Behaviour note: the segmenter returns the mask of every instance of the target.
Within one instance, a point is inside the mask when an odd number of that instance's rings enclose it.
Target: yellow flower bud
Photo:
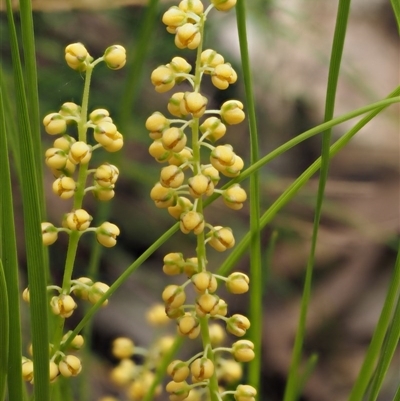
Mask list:
[[[86,143],[82,141],[79,141],[72,144],[70,150],[69,155],[69,159],[72,163],[77,164],[87,164],[90,160],[92,155],[92,151],[91,146]]]
[[[182,130],[176,127],[167,128],[163,133],[161,140],[164,147],[167,150],[175,152],[179,152],[185,147],[187,140],[186,136]]]
[[[235,240],[232,231],[229,227],[215,226],[211,232],[207,234],[207,238],[212,238],[208,242],[209,245],[213,247],[216,251],[222,252],[233,247],[235,244]]]
[[[186,23],[176,29],[175,41],[175,45],[180,49],[188,48],[192,50],[197,48],[201,41],[201,35],[198,26],[191,23]]]
[[[90,288],[88,292],[88,299],[90,303],[94,304],[98,302],[107,291],[108,291],[109,287],[107,284],[100,282],[95,282]],[[107,305],[108,303],[108,299],[106,299],[102,304],[103,307]]]
[[[179,4],[179,9],[180,9],[186,12],[190,11],[198,15],[202,14],[204,10],[204,6],[201,0],[182,0]]]
[[[108,152],[113,153],[119,151],[123,146],[123,137],[121,133],[120,132],[116,132],[111,143],[106,145],[103,145],[104,150],[105,150]]]
[[[195,308],[197,316],[202,317],[207,316],[205,315],[209,314],[212,316],[218,314],[219,306],[219,298],[217,295],[208,293],[204,293],[197,297],[196,300]]]
[[[112,344],[112,352],[113,356],[119,359],[130,358],[134,353],[134,349],[135,347],[133,342],[131,339],[124,337],[119,337],[114,340]]]
[[[207,140],[209,140],[213,142],[221,138],[225,135],[226,131],[226,126],[222,123],[220,119],[216,117],[209,117],[199,126],[200,130],[203,134],[207,133]]]
[[[228,89],[229,85],[235,83],[237,80],[237,75],[233,68],[232,68],[230,64],[226,63],[224,64],[220,64],[216,66],[214,70],[211,74],[211,79],[214,86],[221,90]]]
[[[94,109],[89,115],[89,121],[95,124],[98,124],[103,121],[112,122],[110,121],[104,120],[109,117],[109,111],[105,109]]]
[[[169,394],[170,392],[169,399],[171,401],[182,401],[186,399],[189,395],[191,388],[187,382],[186,381],[178,382],[174,381],[170,381],[166,386],[166,390]]]
[[[197,235],[201,233],[204,229],[205,224],[203,215],[197,212],[193,211],[189,211],[182,214],[181,213],[180,220],[180,227],[181,231],[185,234],[187,234],[192,231],[193,231],[195,235]]]
[[[236,361],[241,362],[248,362],[254,359],[255,355],[254,350],[254,345],[251,341],[247,340],[240,340],[232,344],[232,353]]]
[[[172,69],[174,72],[187,74],[191,71],[192,67],[184,58],[180,57],[174,57],[168,65],[168,67]]]
[[[257,394],[257,392],[255,388],[249,385],[238,385],[236,389],[236,391],[234,395],[235,401],[255,401],[255,397]]]
[[[96,238],[98,242],[102,245],[106,247],[111,247],[115,246],[117,241],[116,238],[120,233],[120,231],[118,227],[114,224],[107,222],[103,222],[96,230]]]
[[[206,97],[202,96],[199,92],[185,92],[184,96],[180,104],[181,113],[184,115],[191,113],[193,117],[198,118],[202,116],[206,110],[206,106],[208,101]]]
[[[61,294],[60,296],[56,296],[52,297],[50,304],[53,313],[62,317],[62,318],[66,318],[70,317],[77,306],[71,295]]]
[[[90,278],[86,277],[81,277],[77,279],[75,284],[74,285],[74,289],[73,291],[74,295],[82,299],[83,300],[88,300],[89,292],[90,288],[93,284],[93,282]]]
[[[59,366],[60,373],[65,377],[77,376],[81,371],[82,369],[81,361],[76,356],[72,355],[67,355],[60,361]]]
[[[158,162],[161,163],[167,162],[170,159],[172,155],[171,151],[165,149],[162,143],[162,139],[157,139],[150,145],[149,150],[150,155]]]
[[[222,195],[223,195],[223,200],[226,205],[230,208],[234,210],[240,210],[243,206],[243,202],[247,200],[247,195],[244,189],[240,187],[239,183],[234,185],[225,190]]]
[[[190,278],[194,275],[193,274],[197,273],[199,269],[198,262],[198,258],[196,257],[191,257],[193,258],[188,258],[186,259],[184,267],[183,266],[184,271],[188,278]]]
[[[176,202],[176,194],[174,189],[163,187],[158,181],[152,189],[150,193],[151,200],[152,199],[155,203],[155,205],[159,208],[166,208],[171,206],[175,204]]]
[[[75,43],[67,46],[65,50],[65,59],[69,67],[75,70],[82,71],[86,71],[86,62],[90,62],[91,58],[85,47],[80,43]]]
[[[25,288],[23,291],[22,296],[23,300],[28,303],[30,302],[30,295],[29,288]]]
[[[96,199],[100,201],[107,201],[111,199],[115,196],[114,185],[112,185],[108,187],[96,186],[92,191],[92,192]]]
[[[164,262],[163,269],[164,273],[168,275],[176,275],[181,273],[183,269],[184,261],[182,253],[169,253],[164,257],[163,262]]]
[[[180,106],[184,96],[184,92],[178,92],[174,94],[173,94],[171,98],[169,99],[167,107],[169,112],[174,116],[181,118],[188,114],[189,113],[184,114],[182,113],[181,108]]]
[[[76,188],[76,184],[74,180],[72,178],[63,176],[64,177],[57,178],[53,183],[52,188],[53,192],[57,195],[62,199],[68,199],[74,196],[74,195]]]
[[[215,277],[211,272],[207,271],[203,271],[198,273],[191,276],[191,280],[197,292],[202,293],[206,292],[207,290],[210,294],[216,291],[218,285]]]
[[[180,360],[174,360],[168,365],[167,369],[167,373],[172,377],[173,381],[179,383],[179,382],[183,382],[188,376],[190,372],[189,368],[186,362],[184,362]]]
[[[43,120],[43,124],[45,128],[45,130],[48,134],[53,135],[63,134],[66,130],[67,126],[67,122],[66,121],[62,115],[58,113],[51,113],[47,115],[46,115]]]
[[[177,329],[179,334],[184,336],[188,336],[191,340],[195,338],[199,335],[200,331],[200,323],[198,319],[196,317],[189,313],[185,313],[185,315],[179,318],[178,319],[177,324]]]
[[[178,220],[182,214],[191,210],[192,210],[193,206],[192,202],[187,198],[185,197],[178,197],[176,201],[176,205],[168,207],[168,211],[171,216]]]
[[[71,229],[72,230],[84,231],[85,230],[89,227],[92,220],[92,216],[91,216],[83,209],[77,209],[67,215],[66,222],[67,228]]]
[[[210,166],[202,167],[201,170],[202,174],[210,178],[215,187],[218,183],[220,179],[219,172],[219,171],[212,166],[208,165]]]
[[[243,105],[240,101],[236,100],[231,100],[226,102],[225,101],[221,107],[220,111],[222,119],[224,122],[230,125],[233,125],[241,123],[244,119],[245,115],[243,111]]]
[[[186,299],[186,295],[182,287],[175,285],[168,285],[164,290],[162,294],[162,298],[165,303],[168,307],[174,308],[178,308],[183,305]]]
[[[234,383],[241,379],[243,375],[243,371],[242,366],[241,364],[233,360],[220,360],[220,363],[218,371],[219,378],[225,382],[229,384]]]
[[[166,167],[165,167],[161,170],[160,181],[160,182],[164,187],[171,188],[176,188],[180,187],[183,183],[185,177],[183,171],[178,167],[174,165],[170,165]]]
[[[194,379],[198,382],[198,381],[202,381],[208,379],[212,377],[214,373],[214,366],[213,362],[209,359],[205,357],[204,357],[196,359],[190,366],[191,373]]]
[[[174,87],[175,83],[175,74],[173,70],[167,66],[163,65],[158,67],[152,72],[151,77],[151,81],[155,88],[158,93],[162,93],[166,92]]]
[[[156,304],[151,307],[147,312],[146,314],[146,318],[147,322],[151,324],[153,326],[161,326],[167,324],[170,320],[165,311],[165,305],[161,304]]]
[[[194,198],[198,198],[204,194],[208,196],[212,195],[214,191],[214,185],[210,178],[209,177],[202,174],[198,174],[193,177],[189,178],[188,182],[190,195],[194,197]]]
[[[63,104],[60,109],[59,114],[65,117],[74,117],[78,118],[80,116],[81,108],[80,106],[72,102],[67,102]],[[67,120],[67,124],[69,120]]]
[[[42,238],[43,244],[46,246],[52,245],[57,239],[58,237],[58,229],[52,224],[48,222],[43,222],[42,224],[41,222]]]
[[[170,124],[169,120],[161,113],[160,112],[156,112],[151,115],[151,116],[147,118],[145,125],[147,130],[150,131],[150,136],[153,140],[161,138],[162,134],[162,133],[165,129],[169,128]]]
[[[201,65],[204,67],[208,67],[215,68],[216,66],[224,63],[224,59],[222,55],[218,54],[215,50],[209,49],[205,49],[201,54]],[[211,72],[206,69],[205,70],[206,74]]]
[[[244,316],[239,314],[235,314],[229,318],[228,319],[226,323],[226,327],[227,331],[236,336],[241,337],[245,334],[247,330],[250,326],[250,322],[247,317]]]
[[[126,63],[126,51],[124,47],[120,45],[113,45],[109,47],[108,47],[105,52],[103,57],[105,62],[110,69],[115,70],[121,69]]]
[[[133,361],[129,359],[123,359],[111,372],[110,377],[111,381],[118,386],[124,386],[130,383],[134,378],[137,371],[137,367]]]
[[[226,333],[222,327],[218,324],[216,323],[212,323],[214,324],[209,324],[209,334],[211,345],[214,347],[219,345],[222,344],[226,337]]]
[[[104,121],[100,121],[96,126],[94,130],[94,136],[95,140],[103,146],[108,146],[112,144],[118,131],[117,132],[117,127],[112,122],[106,121],[102,120]]]
[[[186,13],[176,6],[172,6],[163,14],[162,21],[166,26],[167,24],[167,29],[169,33],[175,33],[176,28],[184,24],[187,20]]]
[[[30,360],[26,358],[23,358],[22,365],[22,377],[24,381],[28,381],[32,383],[33,381],[33,377],[34,373],[33,372],[34,368],[33,361]]]
[[[76,335],[72,340],[69,346],[72,349],[77,350],[81,349],[84,344],[84,339],[82,335]],[[66,342],[69,338],[72,332],[73,331],[68,331],[62,338],[61,344],[62,342],[62,344]]]
[[[56,148],[50,148],[46,150],[45,155],[45,161],[46,165],[52,169],[58,170],[63,169],[66,165],[68,159],[68,155],[66,154],[64,150],[54,147]]]
[[[117,180],[119,175],[119,171],[117,167],[113,165],[106,163],[98,167],[94,173],[94,179],[97,184],[103,187],[108,187],[115,184]]]
[[[181,307],[177,308],[173,308],[169,306],[166,306],[165,308],[165,312],[168,318],[174,320],[179,318],[185,314],[184,309]]]
[[[180,166],[185,163],[187,163],[187,165],[183,167],[183,170],[189,168],[188,162],[192,159],[193,155],[192,150],[193,149],[185,148],[180,151],[180,152],[176,153],[172,153],[172,156],[168,159],[168,163],[173,165]]]
[[[59,373],[59,369],[57,365],[54,361],[50,361],[49,364],[49,377],[50,383],[53,383],[57,378],[60,372]]]
[[[219,298],[218,307],[218,312],[216,314],[223,316],[226,316],[227,314],[227,310],[228,306],[226,302],[224,300],[220,299]]]
[[[236,273],[232,273],[227,277],[226,286],[228,290],[228,291],[234,294],[242,294],[247,292],[249,288],[249,278],[246,274],[238,272],[234,272]]]
[[[67,176],[71,176],[74,172],[76,167],[76,165],[71,162],[67,155],[67,159],[65,164],[64,167],[63,167],[59,169],[55,169],[51,167],[51,171],[55,178],[57,178],[63,175]]]
[[[146,371],[136,378],[136,379],[129,387],[127,392],[129,399],[134,400],[142,400],[143,398],[148,392],[154,380],[154,374],[150,371]],[[159,389],[156,389],[156,393],[160,391]]]
[[[56,148],[57,148],[62,150],[67,153],[69,153],[70,149],[72,144],[76,142],[76,140],[72,137],[66,134],[61,137],[56,139],[53,144],[55,149]]]
[[[210,162],[214,168],[221,172],[229,166],[233,165],[235,161],[235,153],[230,145],[222,145],[215,147],[212,151],[210,155]]]

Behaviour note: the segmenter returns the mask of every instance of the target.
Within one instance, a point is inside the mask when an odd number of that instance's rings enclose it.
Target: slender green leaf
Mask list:
[[[9,319],[8,298],[6,282],[5,277],[2,260],[0,258],[0,314],[1,318],[0,333],[0,400],[3,400],[5,396],[8,370],[9,346]]]
[[[366,390],[371,379],[378,359],[382,349],[383,342],[393,315],[393,311],[399,300],[400,294],[400,241],[398,247],[398,252],[393,274],[379,320],[368,348],[362,367],[349,397],[349,401],[359,401],[364,397]]]
[[[0,87],[0,180],[1,184],[0,199],[0,257],[3,261],[4,275],[7,289],[8,305],[8,314],[13,317],[7,325],[9,332],[8,359],[8,394],[10,400],[23,400],[23,385],[21,367],[21,347],[22,349],[20,314],[20,298],[18,278],[18,265],[14,219],[11,182],[8,153],[8,147],[6,131],[6,115],[4,112],[3,101],[6,97],[2,91],[6,88],[2,84]],[[0,311],[0,316],[4,315]],[[18,157],[18,153],[14,156]]]
[[[393,9],[394,15],[396,20],[399,33],[400,36],[400,2],[397,0],[391,0],[391,4]]]
[[[15,91],[20,137],[20,155],[22,175],[21,186],[23,209],[26,251],[30,297],[32,343],[34,351],[34,394],[36,400],[49,401],[49,355],[48,312],[45,263],[41,232],[41,210],[38,192],[38,177],[35,172],[36,168],[35,146],[32,141],[29,111],[25,94],[25,88],[15,25],[10,0],[7,0],[7,18],[9,26],[12,60],[14,73]]]

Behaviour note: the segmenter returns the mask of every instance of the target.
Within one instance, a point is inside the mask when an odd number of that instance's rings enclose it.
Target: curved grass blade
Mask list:
[[[9,346],[9,319],[8,298],[6,282],[5,277],[2,260],[0,258],[0,314],[1,318],[0,333],[0,399],[3,400],[5,396],[8,370]]]
[[[397,0],[391,0],[391,4],[393,9],[394,15],[396,20],[399,33],[400,36],[400,2]]]

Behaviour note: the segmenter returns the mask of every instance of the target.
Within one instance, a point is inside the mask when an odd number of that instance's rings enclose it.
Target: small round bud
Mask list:
[[[245,190],[238,184],[234,184],[234,185],[225,190],[222,195],[223,197],[224,203],[230,208],[234,210],[240,210],[243,206],[243,202],[245,202],[247,198],[247,195]]]
[[[162,143],[162,139],[157,139],[150,145],[149,149],[149,153],[157,162],[162,163],[167,162],[171,157],[173,153],[170,151],[165,149],[165,148]]]
[[[228,291],[234,294],[242,294],[247,292],[249,288],[249,278],[246,274],[238,272],[234,272],[236,273],[232,273],[227,277],[226,286],[228,290]]]
[[[227,331],[236,336],[241,337],[245,334],[247,330],[250,326],[250,322],[247,317],[244,316],[239,314],[236,314],[227,319],[226,326]]]
[[[249,385],[238,385],[236,389],[236,393],[234,395],[235,401],[255,401],[255,397],[257,394],[257,392],[255,388]]]
[[[175,74],[173,70],[168,66],[162,65],[153,70],[151,77],[151,81],[155,88],[158,93],[162,93],[166,92],[171,89],[175,86]]]
[[[214,68],[219,65],[224,63],[224,59],[222,55],[218,54],[215,50],[209,49],[205,49],[201,54],[201,64],[202,66]]]
[[[87,164],[90,160],[92,155],[92,151],[91,146],[86,143],[82,141],[79,141],[72,144],[70,150],[69,155],[69,159],[72,163],[77,164]]]
[[[124,359],[111,371],[110,378],[113,383],[118,386],[124,386],[130,383],[134,378],[138,370],[137,367],[133,361],[129,359]]]
[[[134,400],[142,400],[144,396],[148,393],[151,386],[154,380],[154,374],[150,371],[145,371],[139,376],[135,379],[129,387],[127,393],[129,399]],[[155,395],[161,390],[158,388],[156,388]]]
[[[214,294],[205,293],[203,294],[202,294],[196,298],[196,303],[195,307],[196,313],[199,317],[203,317],[208,314],[212,316],[218,314],[219,308],[219,298],[218,296]]]
[[[76,350],[77,350],[81,349],[84,344],[84,339],[82,335],[76,335],[72,340],[69,345],[69,348]],[[62,342],[62,344],[66,342],[69,338],[72,332],[73,331],[68,331],[62,338],[61,344]]]
[[[54,148],[60,149],[67,153],[69,153],[71,147],[74,142],[75,144],[76,140],[74,138],[66,134],[63,135],[63,136],[56,139],[53,144],[54,146]]]
[[[155,346],[159,351],[160,355],[164,355],[168,352],[169,352],[175,341],[175,337],[173,336],[169,336],[165,335],[157,340]]]
[[[53,313],[62,317],[62,318],[66,318],[70,317],[77,306],[71,295],[61,294],[60,296],[56,296],[52,297],[50,304]]]
[[[189,168],[188,161],[192,160],[193,154],[192,149],[188,148],[183,148],[180,152],[176,153],[172,153],[172,157],[169,158],[168,161],[169,164],[178,166],[182,166],[182,164],[186,163],[186,166],[181,167],[184,170],[188,168]]]
[[[222,327],[218,324],[216,323],[212,323],[214,324],[209,324],[209,334],[211,345],[214,347],[219,345],[222,344],[226,337],[226,333]]]
[[[176,6],[172,6],[163,14],[162,21],[167,27],[168,32],[173,33],[175,33],[177,27],[178,27],[184,24],[187,20],[186,13],[180,9]]]
[[[76,184],[74,180],[72,178],[63,176],[64,177],[57,178],[53,183],[52,188],[53,192],[57,195],[62,199],[68,199],[74,196],[74,195],[76,188]]]
[[[100,144],[104,147],[112,145],[114,140],[116,139],[117,132],[117,127],[112,122],[103,120],[99,122],[96,126],[94,130],[94,139]]]
[[[235,155],[234,161],[233,165],[229,166],[226,166],[223,170],[222,168],[221,173],[228,177],[237,177],[240,173],[243,168],[244,164],[243,159],[239,156]]]
[[[67,122],[66,121],[62,115],[58,113],[52,113],[47,115],[46,115],[43,120],[43,124],[45,128],[45,130],[48,134],[53,135],[63,134],[66,130],[67,126]]]
[[[184,58],[180,57],[174,57],[168,65],[168,67],[172,69],[175,73],[180,73],[187,74],[191,71],[192,67]]]
[[[215,277],[211,272],[207,271],[203,271],[198,273],[191,276],[191,280],[195,288],[198,293],[203,293],[206,291],[212,293],[216,291],[218,285]]]
[[[176,193],[174,189],[164,187],[158,181],[152,189],[150,193],[151,200],[152,199],[155,203],[155,205],[159,208],[166,208],[172,206],[176,203]]]
[[[203,175],[209,177],[214,185],[215,186],[217,185],[220,179],[219,172],[219,171],[212,166],[208,166],[206,167],[202,167],[201,171]]]
[[[42,224],[41,222],[42,238],[43,244],[46,246],[52,245],[57,239],[58,237],[58,229],[52,224],[48,222],[43,222]]]
[[[164,290],[162,294],[162,298],[166,305],[167,306],[173,308],[178,308],[183,305],[186,299],[186,295],[182,287],[175,285],[168,285]]]
[[[106,145],[103,145],[104,150],[105,150],[108,152],[113,153],[118,151],[122,148],[124,143],[122,134],[120,132],[116,132],[116,133],[113,137],[112,142]]]
[[[196,118],[202,117],[205,111],[207,103],[208,103],[208,99],[199,93],[197,92],[185,92],[184,96],[180,104],[181,114],[186,115],[190,113]]]
[[[116,238],[120,233],[120,231],[118,227],[114,224],[107,222],[103,222],[96,230],[96,238],[98,242],[102,245],[106,247],[111,247],[115,246],[117,241]]]
[[[181,273],[183,269],[184,261],[182,253],[169,253],[164,257],[163,262],[164,260],[163,270],[165,274],[170,275],[176,275]]]
[[[169,99],[167,107],[169,112],[174,116],[181,118],[188,114],[184,114],[182,113],[181,108],[180,106],[184,96],[184,92],[178,92],[174,94],[173,94],[171,98]]]
[[[168,188],[170,187],[172,188],[176,188],[180,187],[183,183],[185,177],[183,171],[178,167],[174,165],[170,165],[166,167],[165,167],[161,170],[160,181],[161,185]]]
[[[170,124],[169,120],[161,113],[160,112],[156,112],[151,115],[151,116],[147,118],[145,125],[147,130],[150,131],[150,136],[153,140],[161,138],[162,134],[162,133],[165,129],[169,128]]]
[[[197,48],[201,41],[201,35],[198,26],[191,23],[186,23],[176,29],[175,44],[179,49],[183,49],[187,48],[192,50]]]
[[[24,289],[22,294],[22,298],[25,302],[29,303],[30,301],[30,294],[29,289],[28,287]]]
[[[119,175],[119,171],[117,167],[113,165],[106,163],[98,167],[94,173],[94,179],[96,183],[97,184],[103,187],[108,187],[115,184],[117,180]]]
[[[254,345],[251,341],[247,340],[240,340],[232,344],[232,354],[237,362],[248,362],[254,359],[255,355],[254,350]]]
[[[217,65],[211,75],[211,79],[214,86],[221,90],[228,89],[229,85],[235,83],[237,80],[237,74],[228,62],[223,64]]]
[[[190,366],[191,373],[193,377],[197,381],[202,381],[208,379],[212,377],[214,373],[214,366],[213,362],[209,359],[204,357],[196,359]]]
[[[169,394],[170,392],[169,399],[171,401],[182,401],[186,399],[189,395],[191,387],[190,386],[186,381],[178,382],[174,381],[170,381],[166,386],[166,390]]]
[[[180,9],[186,12],[192,12],[198,15],[202,14],[204,10],[204,6],[201,0],[182,0],[179,4],[179,9]]]
[[[24,358],[22,362],[22,377],[24,381],[33,382],[33,374],[34,376],[33,369],[34,371],[33,361],[30,360],[26,358]]]
[[[203,215],[197,212],[193,211],[187,211],[189,212],[182,213],[180,217],[180,227],[181,231],[185,234],[189,234],[192,230],[196,236],[197,235],[201,233],[204,229],[205,224]]]
[[[179,318],[185,314],[184,309],[181,307],[177,308],[173,308],[169,306],[165,306],[165,313],[169,319],[170,319],[174,320]]]
[[[184,362],[180,360],[173,360],[169,365],[167,369],[167,373],[172,377],[173,381],[179,383],[179,382],[183,382],[188,376],[190,372],[189,368],[186,362]]]
[[[103,121],[112,122],[110,121],[104,120],[110,116],[109,111],[105,109],[94,109],[89,115],[89,121],[95,124],[99,124],[102,120]]]
[[[222,123],[220,119],[216,117],[209,117],[199,126],[200,130],[203,134],[207,133],[207,139],[213,142],[221,138],[225,135],[226,131],[226,126]]]
[[[112,344],[112,355],[118,359],[122,359],[129,358],[134,354],[134,349],[135,347],[133,342],[131,339],[124,337],[119,337],[114,340]]]
[[[92,216],[91,216],[83,209],[77,209],[67,215],[66,222],[67,227],[71,230],[75,230],[82,231],[86,230],[89,227],[92,220]]]
[[[184,271],[188,278],[190,278],[194,275],[193,274],[197,273],[199,269],[198,262],[198,258],[196,257],[191,257],[193,258],[188,258],[186,259],[184,267],[183,266]]]
[[[189,192],[194,198],[198,198],[204,194],[208,196],[212,195],[214,191],[214,185],[210,178],[207,176],[202,174],[198,174],[188,179]]]
[[[233,165],[235,161],[235,153],[230,145],[222,145],[215,147],[212,151],[210,155],[210,161],[213,167],[219,171],[222,172],[229,166]]]
[[[165,305],[161,304],[155,304],[147,311],[146,316],[146,320],[153,326],[161,326],[166,324],[170,321],[168,316],[166,315],[165,310]]]
[[[75,70],[82,71],[86,71],[86,62],[91,60],[91,58],[85,47],[80,43],[75,43],[67,46],[65,50],[65,59],[69,67]]]
[[[171,127],[164,131],[161,139],[163,147],[167,150],[175,152],[179,152],[182,151],[186,144],[187,140],[186,136],[182,130],[176,127]]]
[[[185,313],[185,315],[179,318],[178,317],[177,326],[178,333],[182,335],[187,336],[191,339],[195,338],[199,335],[200,331],[200,324],[199,319],[189,313]]]
[[[95,282],[90,288],[88,292],[88,299],[90,303],[94,304],[98,302],[108,290],[109,288],[110,287],[106,284],[101,282]],[[107,305],[108,303],[108,299],[106,299],[102,304],[103,307]]]
[[[98,186],[96,185],[92,192],[96,199],[100,201],[107,201],[111,199],[115,196],[114,185],[112,185],[108,187],[104,187]]]
[[[120,45],[113,45],[109,47],[108,47],[105,52],[103,57],[106,64],[110,69],[115,70],[121,69],[126,63],[126,51],[124,47]]]
[[[60,361],[59,366],[59,370],[61,374],[65,377],[77,376],[81,371],[82,369],[81,361],[76,356],[72,355],[67,355]]]
[[[90,278],[86,277],[81,277],[77,279],[75,284],[74,285],[74,289],[73,291],[74,295],[83,300],[88,300],[89,292],[90,288],[93,284],[93,282]]]
[[[191,210],[192,210],[193,206],[192,202],[187,198],[185,197],[178,197],[176,201],[176,205],[168,207],[168,211],[171,216],[178,220],[182,214]]]
[[[230,125],[233,125],[241,123],[244,119],[245,115],[243,111],[243,104],[239,101],[235,100],[231,100],[224,103],[223,104],[220,109],[222,120],[226,123]]]
[[[45,155],[45,161],[46,165],[52,169],[54,169],[58,170],[63,169],[66,165],[68,159],[68,155],[66,154],[64,150],[57,148],[50,148],[46,150]]]
[[[230,360],[221,360],[220,363],[219,367],[218,372],[219,379],[229,384],[231,383],[235,383],[242,378],[243,374],[243,370],[241,364],[234,360],[228,359]]]
[[[54,361],[50,361],[49,364],[49,377],[50,383],[53,383],[57,378],[60,373],[59,370],[58,366]]]
[[[59,113],[61,115],[65,117],[72,117],[79,118],[81,110],[81,106],[78,105],[72,102],[65,102],[61,107]],[[68,121],[71,122],[71,120],[67,120],[68,124]]]
[[[227,303],[224,300],[220,299],[219,298],[218,306],[218,310],[216,314],[223,316],[225,316],[227,315],[228,307]]]
[[[233,247],[235,244],[235,240],[231,229],[228,227],[215,226],[207,235],[207,238],[211,238],[209,239],[208,244],[213,247],[216,251],[222,252]]]

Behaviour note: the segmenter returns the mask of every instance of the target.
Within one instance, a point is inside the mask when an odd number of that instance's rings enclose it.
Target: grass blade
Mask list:
[[[400,36],[400,2],[397,0],[391,0],[391,4],[393,9],[394,15],[396,20],[399,33]]]
[[[0,258],[0,314],[2,323],[0,327],[0,399],[3,400],[5,396],[6,390],[7,377],[8,369],[9,345],[9,319],[8,298],[6,282],[5,277],[2,260]]]

